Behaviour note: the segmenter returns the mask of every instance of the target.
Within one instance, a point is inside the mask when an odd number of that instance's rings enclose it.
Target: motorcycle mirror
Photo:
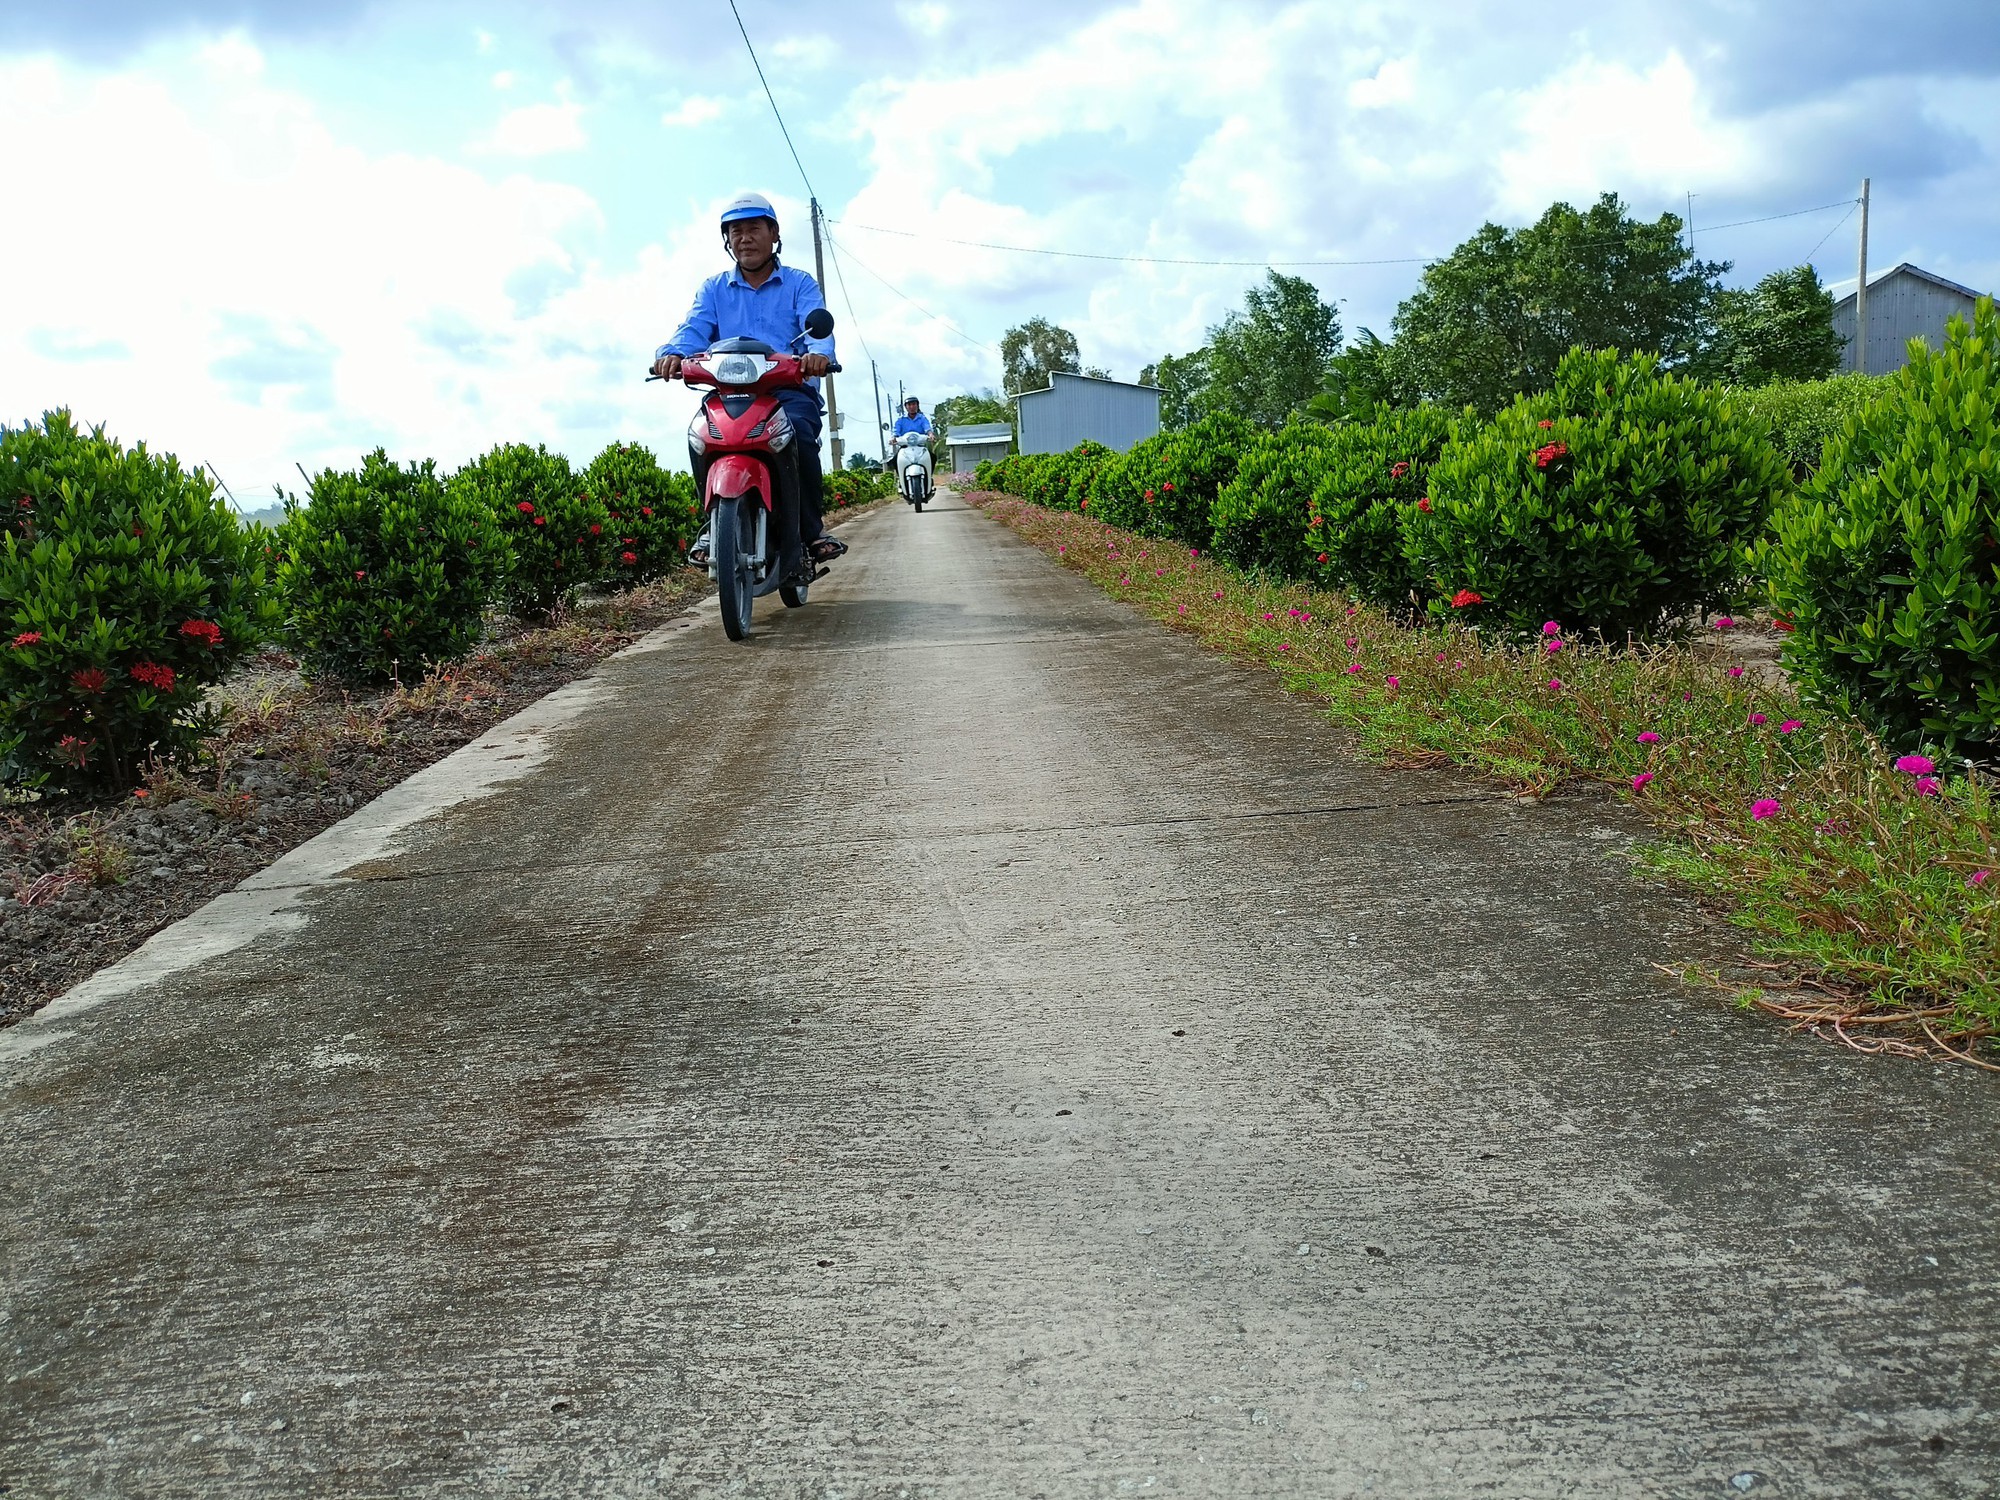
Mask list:
[[[833,315],[823,307],[813,309],[806,315],[803,325],[806,334],[817,339],[823,339],[831,334],[835,326]]]

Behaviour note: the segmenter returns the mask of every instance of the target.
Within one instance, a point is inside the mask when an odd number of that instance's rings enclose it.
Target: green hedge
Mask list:
[[[2000,742],[2000,320],[1990,299],[1983,299],[1970,326],[1955,319],[1942,352],[1913,343],[1910,364],[1884,381],[1878,396],[1848,418],[1809,484],[1778,507],[1761,561],[1779,615],[1795,627],[1786,647],[1787,663],[1804,685],[1858,713],[1900,746],[1927,740],[1991,747]]]
[[[1821,380],[1776,382],[1738,392],[1738,406],[1752,418],[1765,424],[1795,477],[1803,481],[1818,469],[1825,445],[1841,431],[1849,419],[1861,413],[1882,396],[1891,377],[1848,374]]]
[[[310,675],[364,684],[420,676],[426,664],[456,660],[480,640],[485,605],[513,558],[484,501],[462,488],[447,488],[430,460],[399,467],[378,448],[353,472],[326,470],[313,478],[306,505],[290,498],[278,536],[277,594],[286,618],[286,630]]]
[[[1295,419],[1275,432],[1255,434],[1242,450],[1235,474],[1220,490],[1213,506],[1211,547],[1219,556],[1244,568],[1303,578],[1314,555],[1306,550],[1314,491],[1334,454],[1336,440],[1331,429],[1309,420]]]
[[[1571,632],[1597,633],[1610,640],[1652,636],[1742,597],[1770,505],[1789,483],[1785,465],[1760,424],[1747,418],[1724,388],[1663,373],[1649,355],[1575,349],[1559,363],[1551,390],[1519,399],[1485,426],[1463,431],[1442,452],[1430,475],[1432,508],[1405,516],[1405,554],[1424,580],[1434,614],[1505,631],[1532,631],[1552,619]]]
[[[243,528],[207,478],[139,445],[129,451],[97,429],[84,433],[65,409],[18,429],[0,429],[0,645],[0,779],[13,785],[84,794],[121,790],[135,783],[148,756],[183,757],[196,749],[212,722],[202,705],[203,691],[274,627],[277,610],[265,585],[265,533]]]
[[[1404,551],[1404,526],[1410,512],[1429,506],[1429,472],[1460,421],[1441,407],[1392,408],[1383,404],[1369,420],[1336,424],[1331,430],[1326,460],[1310,495],[1310,515],[1302,550],[1312,557],[1306,572],[1318,581],[1340,584],[1353,594],[1390,608],[1408,608],[1425,604],[1428,582]]]

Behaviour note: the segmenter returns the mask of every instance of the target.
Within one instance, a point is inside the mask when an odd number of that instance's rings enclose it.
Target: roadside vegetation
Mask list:
[[[1574,349],[1552,363],[1545,383],[1494,410],[1379,404],[1362,417],[1293,415],[1275,428],[1212,414],[1116,455],[1088,447],[983,467],[987,508],[1114,593],[1222,650],[1268,663],[1391,762],[1460,766],[1538,795],[1593,782],[1628,800],[1661,830],[1652,865],[1728,902],[1776,971],[1752,1002],[1873,1049],[1934,1049],[2000,1069],[2000,975],[1994,943],[2000,869],[1991,828],[2000,703],[2000,322],[1989,302],[1937,352],[1914,346],[1909,366],[1885,379],[1765,385],[1753,395],[1643,356]],[[1754,616],[1782,639],[1782,670],[1762,672],[1715,649]],[[1809,461],[1799,429],[1831,430]]]

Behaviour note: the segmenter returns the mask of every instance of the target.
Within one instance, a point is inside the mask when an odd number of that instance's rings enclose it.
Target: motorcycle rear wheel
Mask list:
[[[732,641],[742,641],[750,635],[754,596],[750,559],[754,543],[754,530],[746,537],[746,523],[754,527],[754,520],[738,499],[719,500],[711,516],[711,555],[717,579],[721,617],[726,635]]]
[[[782,601],[787,608],[802,608],[808,602],[809,582],[801,582],[797,584],[780,585],[779,593]]]

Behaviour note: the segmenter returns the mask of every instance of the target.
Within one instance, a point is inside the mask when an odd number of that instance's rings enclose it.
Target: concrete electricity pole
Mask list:
[[[833,375],[824,376],[832,468],[837,472],[843,468],[843,449]],[[826,285],[821,238],[821,210],[816,198],[811,200],[812,225],[815,259],[815,273],[823,292]]]
[[[1859,250],[1857,286],[1855,302],[1855,371],[1867,374],[1868,333],[1866,315],[1870,181],[1865,177],[1861,185],[1860,204]]]
[[[878,368],[871,358],[871,375],[874,385],[874,395],[877,420],[878,444],[882,461],[886,466],[886,424],[883,419],[881,407],[881,394]]]

